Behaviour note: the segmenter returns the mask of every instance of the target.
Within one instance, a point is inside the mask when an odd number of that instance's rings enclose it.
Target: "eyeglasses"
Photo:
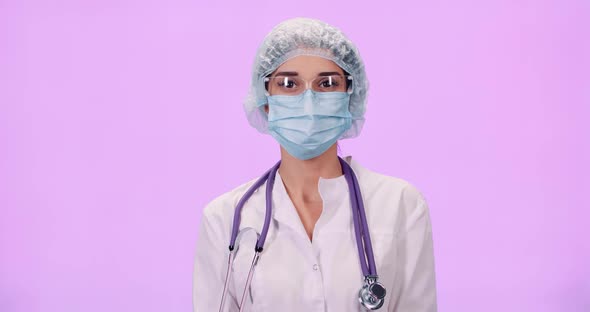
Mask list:
[[[318,92],[345,92],[352,93],[352,81],[353,77],[350,75],[327,75],[325,76],[319,76],[310,81],[305,80],[297,76],[282,76],[268,77],[264,78],[267,95],[299,95],[308,89],[310,84],[312,90]]]

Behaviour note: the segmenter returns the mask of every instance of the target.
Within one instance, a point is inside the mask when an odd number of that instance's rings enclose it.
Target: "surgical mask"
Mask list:
[[[351,93],[345,92],[318,92],[309,89],[298,95],[273,95],[267,96],[269,106],[268,119],[268,129],[270,133],[289,154],[301,160],[306,160],[319,156],[331,146],[351,127],[352,119],[348,107]]]

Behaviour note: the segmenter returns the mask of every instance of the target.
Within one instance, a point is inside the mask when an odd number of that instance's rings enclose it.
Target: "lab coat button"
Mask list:
[[[313,270],[316,271],[319,269],[319,266],[316,264],[313,265]]]

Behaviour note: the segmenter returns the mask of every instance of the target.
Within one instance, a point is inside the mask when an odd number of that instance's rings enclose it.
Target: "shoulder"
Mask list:
[[[426,199],[423,193],[413,184],[403,178],[382,174],[366,168],[354,160],[351,165],[358,177],[361,192],[365,201],[371,203],[373,207],[368,207],[368,209],[373,209],[386,219],[389,216],[397,220],[401,219],[412,220],[428,214],[428,207]]]
[[[357,161],[353,161],[352,166],[359,179],[359,183],[364,188],[368,189],[369,193],[382,192],[384,195],[395,196],[406,203],[418,203],[425,200],[423,193],[413,184],[403,178],[382,174],[369,169],[361,165]]]
[[[202,218],[214,223],[226,223],[233,218],[235,208],[238,202],[243,195],[255,182],[259,178],[255,178],[238,186],[231,190],[221,194],[210,201],[203,209]]]

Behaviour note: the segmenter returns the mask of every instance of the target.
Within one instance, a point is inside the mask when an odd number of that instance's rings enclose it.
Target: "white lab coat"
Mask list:
[[[264,248],[254,274],[251,286],[248,292],[246,311],[319,311],[339,312],[365,311],[358,302],[358,291],[364,285],[355,238],[348,187],[344,176],[328,179],[320,178],[318,188],[323,201],[323,211],[315,226],[311,242],[277,172],[273,193],[273,216]],[[362,167],[349,156],[345,158],[357,176],[364,202],[380,282],[384,285],[387,291],[384,306],[378,311],[417,312],[433,312],[437,311],[432,230],[427,202],[419,191],[405,180],[376,173]],[[235,205],[256,178],[214,199],[204,209],[197,243],[193,281],[193,312],[218,311],[226,273],[229,241]],[[225,311],[237,311],[254,252],[256,233],[261,231],[265,212],[265,183],[250,199],[243,208],[240,227],[239,248],[236,254]]]

